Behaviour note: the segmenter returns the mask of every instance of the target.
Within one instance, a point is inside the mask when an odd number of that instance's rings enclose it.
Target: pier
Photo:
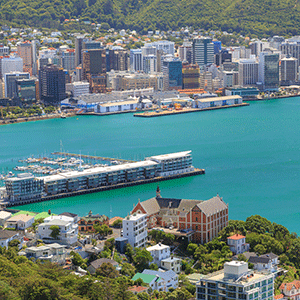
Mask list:
[[[160,111],[158,112],[154,111],[150,112],[138,113],[134,114],[134,117],[139,117],[148,118],[157,117],[174,115],[188,113],[198,112],[214,110],[221,109],[238,107],[245,106],[249,106],[249,103],[243,103],[239,104],[227,105],[219,106],[204,108],[184,108],[181,110],[170,110],[172,111],[166,110]]]
[[[33,203],[69,197],[86,194],[99,192],[111,190],[123,188],[157,182],[164,181],[186,177],[205,174],[205,169],[201,169],[195,168],[194,170],[189,172],[178,174],[161,177],[157,177],[149,179],[145,179],[131,182],[120,183],[113,185],[104,186],[93,188],[64,193],[53,195],[35,199],[25,200],[14,202],[3,201],[2,204],[3,207],[9,207],[28,204]]]
[[[116,161],[120,163],[132,163],[137,161],[121,159],[116,158],[112,158],[96,156],[87,155],[71,153],[61,152],[52,152],[54,153],[50,153],[53,155],[69,157],[84,158],[93,160],[106,161]]]

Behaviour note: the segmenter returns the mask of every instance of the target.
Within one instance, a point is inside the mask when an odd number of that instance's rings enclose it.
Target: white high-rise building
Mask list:
[[[152,55],[143,56],[143,69],[145,73],[152,74],[157,72],[157,56],[152,54]]]
[[[239,86],[255,85],[258,81],[258,63],[253,59],[241,59],[239,62]]]
[[[158,41],[150,43],[150,44],[158,50],[161,50],[166,56],[166,54],[170,54],[170,55],[174,56],[175,50],[175,43],[170,41],[162,40],[164,41]]]
[[[143,65],[142,50],[140,49],[131,49],[130,52],[130,70],[133,71],[142,71],[143,69]]]
[[[285,58],[281,59],[280,70],[281,68],[281,82],[284,83],[291,84],[297,80],[297,70],[298,60],[295,58],[289,57],[291,58]]]
[[[133,247],[144,247],[146,243],[147,239],[147,215],[145,214],[135,214],[128,216],[123,219],[123,237],[128,239],[129,244]]]
[[[14,72],[23,72],[23,59],[20,57],[6,57],[6,56],[0,59],[0,76],[1,78],[5,75],[3,74]]]

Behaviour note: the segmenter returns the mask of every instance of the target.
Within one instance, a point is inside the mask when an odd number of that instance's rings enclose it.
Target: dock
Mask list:
[[[119,184],[98,187],[70,192],[53,195],[35,199],[25,200],[20,201],[16,202],[7,202],[3,203],[3,207],[9,207],[22,205],[39,202],[64,198],[87,194],[117,189],[140,185],[164,181],[186,177],[188,177],[205,174],[205,169],[201,169],[195,168],[194,170],[189,172],[178,174],[161,177],[157,177],[149,179],[145,179],[131,182],[121,183],[117,183]]]
[[[167,116],[181,114],[197,112],[200,112],[213,110],[230,108],[246,106],[249,106],[249,103],[243,103],[239,104],[227,105],[219,106],[204,108],[184,108],[181,110],[170,110],[172,111],[166,110],[160,111],[158,112],[154,111],[150,112],[138,113],[134,114],[134,117],[150,118],[155,117]]]
[[[120,163],[132,163],[137,161],[121,159],[117,158],[111,158],[105,157],[95,156],[80,154],[71,153],[61,152],[53,152],[50,154],[60,156],[65,157],[63,156],[71,157],[82,158],[94,160],[105,161],[116,161]]]

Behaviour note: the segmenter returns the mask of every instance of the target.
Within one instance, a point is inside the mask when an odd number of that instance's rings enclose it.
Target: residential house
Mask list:
[[[64,245],[61,245],[57,243],[53,243],[46,246],[34,247],[28,247],[18,255],[24,255],[28,258],[30,259],[32,258],[36,260],[44,261],[48,261],[53,263],[57,263],[61,265],[65,264],[66,254],[66,250]]]
[[[123,219],[123,237],[128,239],[128,243],[133,247],[144,247],[146,243],[147,239],[148,232],[147,231],[147,221],[146,214],[137,214],[135,213],[129,216],[128,216]]]
[[[109,225],[109,219],[107,216],[103,215],[98,215],[100,214],[93,215],[91,211],[90,211],[88,215],[85,217],[81,217],[78,222],[79,226],[79,231],[82,232],[94,232],[93,224],[94,225],[102,225],[104,224]]]
[[[14,228],[18,230],[24,230],[29,227],[34,223],[34,216],[22,214],[18,215],[16,215],[10,218],[6,221],[6,226],[9,228]]]
[[[166,258],[169,258],[170,256],[170,246],[164,245],[160,243],[153,246],[147,248],[146,250],[149,251],[153,259],[152,263],[157,264],[158,267],[161,267],[161,261]]]
[[[278,258],[278,256],[273,253],[270,253],[259,256],[251,256],[248,261],[248,262],[253,264],[254,265],[254,269],[260,271],[268,271],[273,272],[271,273],[277,272],[278,268],[277,267],[279,263]]]
[[[63,244],[70,245],[76,243],[78,238],[78,224],[74,222],[74,218],[65,216],[51,216],[49,217],[44,219],[44,223],[40,224],[38,227],[38,234],[39,238],[43,240],[44,242],[48,242],[50,243],[55,241],[60,243]],[[58,226],[60,231],[59,235],[57,240],[53,240],[55,239],[49,235],[52,233],[51,226]]]
[[[119,266],[119,265],[116,261],[109,259],[105,258],[101,258],[92,262],[88,268],[87,269],[91,274],[95,274],[97,269],[100,268],[103,263],[109,263],[113,265],[117,270]]]
[[[177,274],[179,274],[181,271],[182,260],[178,258],[171,256],[162,260],[161,261],[161,268],[165,269],[166,270],[171,270],[175,272]]]
[[[173,271],[172,270],[168,271],[158,271],[145,269],[142,273],[138,273],[131,279],[134,281],[140,278],[154,290],[163,291],[168,291],[170,287],[176,289],[178,286],[178,278],[177,274]]]
[[[150,288],[149,287],[141,286],[137,286],[136,285],[129,287],[128,290],[129,291],[136,295],[143,292],[148,292],[146,291]]]
[[[228,206],[219,195],[217,196],[205,201],[199,200],[177,199],[173,198],[163,198],[161,197],[159,188],[158,188],[156,197],[142,202],[139,202],[134,208],[131,213],[139,213],[147,215],[148,228],[163,227],[176,228],[181,231],[188,233],[188,237],[199,243],[205,243],[210,241],[217,236],[219,232],[228,225]]]
[[[9,244],[9,242],[15,239],[19,240],[21,243],[22,245],[23,238],[20,237],[20,234],[14,231],[6,230],[0,230],[0,247],[4,247],[8,248]]]
[[[12,214],[10,212],[4,211],[0,211],[0,226],[3,226],[4,227],[6,222],[11,216]]]
[[[231,251],[235,254],[240,254],[250,250],[250,244],[246,243],[245,239],[247,238],[243,235],[237,234],[234,235],[227,238],[227,244],[230,248]]]
[[[282,294],[280,295],[282,296],[281,299],[286,299],[299,300],[300,298],[300,281],[298,280],[294,280],[294,281],[287,283],[282,283],[279,288]]]

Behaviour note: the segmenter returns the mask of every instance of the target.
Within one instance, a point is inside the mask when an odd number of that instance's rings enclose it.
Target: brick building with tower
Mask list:
[[[133,209],[131,213],[142,213],[147,215],[148,228],[162,227],[171,228],[175,228],[182,232],[190,233],[191,239],[200,243],[205,243],[210,241],[217,236],[219,232],[228,225],[228,206],[219,195],[205,201],[201,200],[177,199],[173,198],[165,198],[161,197],[159,188],[158,186],[156,197],[138,203]]]

